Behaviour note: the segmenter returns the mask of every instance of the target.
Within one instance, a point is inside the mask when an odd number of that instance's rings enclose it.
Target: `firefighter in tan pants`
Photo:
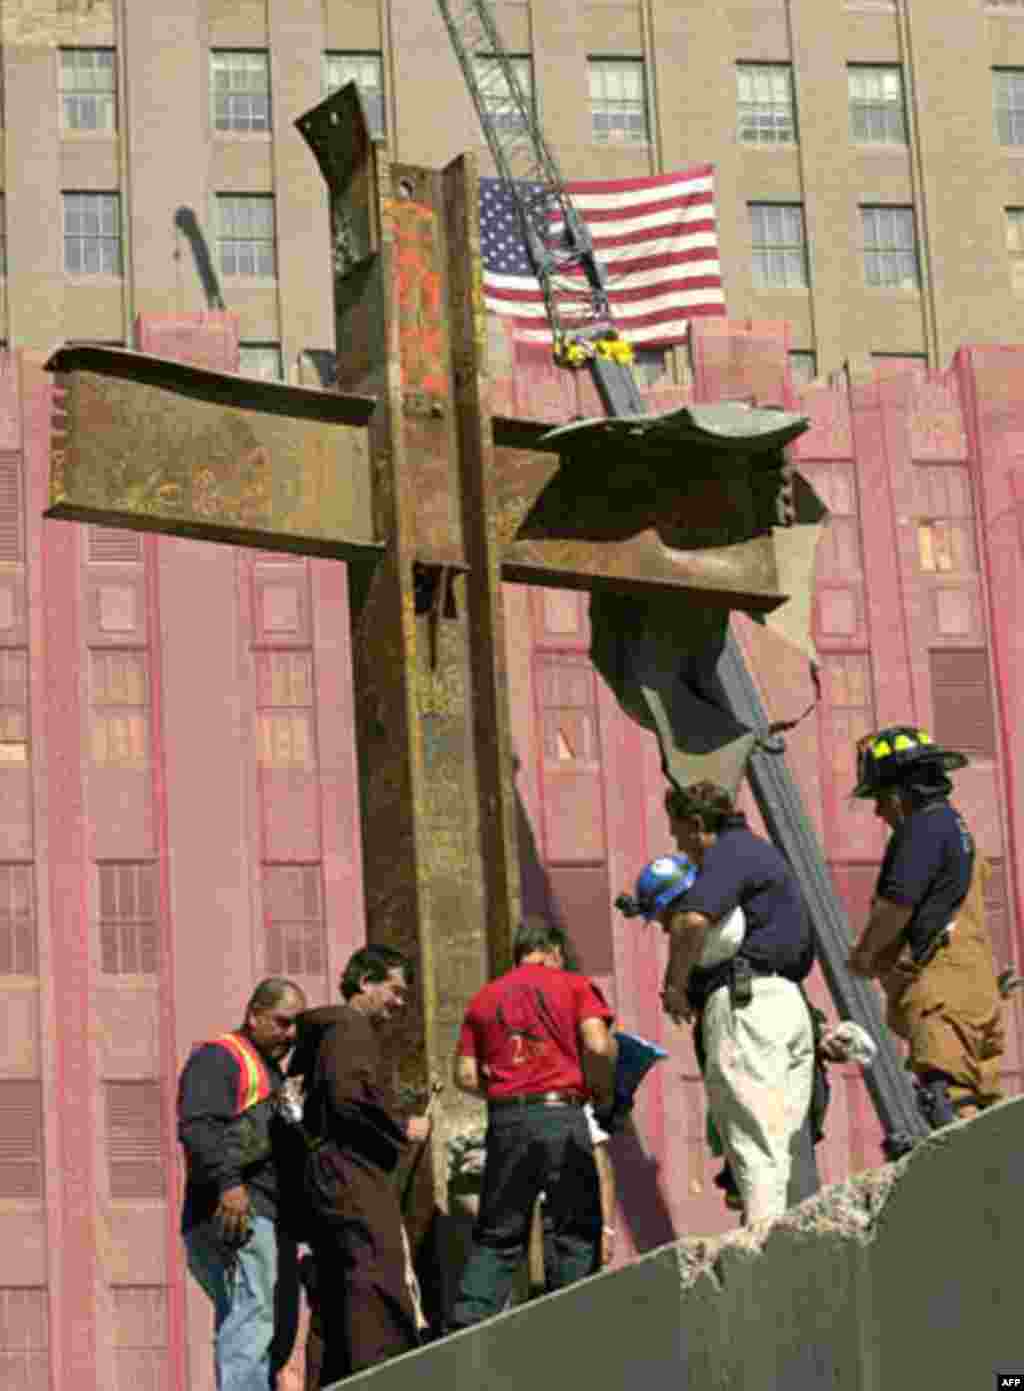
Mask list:
[[[985,923],[983,897],[990,866],[976,853],[973,839],[960,813],[947,800],[953,786],[947,773],[966,765],[966,756],[939,748],[925,732],[908,726],[888,728],[868,737],[858,745],[858,782],[852,796],[875,800],[876,812],[893,830],[882,865],[869,919],[850,956],[850,968],[855,974],[879,980],[887,997],[887,1024],[909,1044],[908,1065],[917,1080],[919,1104],[933,1128],[970,1116],[1001,1099],[999,1060],[1004,1049],[1001,1001],[990,939]]]

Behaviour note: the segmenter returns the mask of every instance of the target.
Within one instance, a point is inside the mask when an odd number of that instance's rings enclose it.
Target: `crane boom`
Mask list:
[[[499,175],[515,205],[552,328],[555,359],[565,366],[589,366],[608,416],[645,415],[647,410],[633,375],[630,353],[621,351],[608,299],[606,275],[595,254],[589,231],[577,212],[538,122],[532,95],[528,96],[504,47],[489,0],[437,0]],[[850,944],[845,911],[832,885],[829,869],[802,802],[800,790],[781,757],[753,756],[746,771],[768,829],[796,872],[809,907],[826,980],[838,1009],[867,1029],[880,1045],[867,1085],[886,1136],[884,1151],[893,1158],[928,1131],[899,1055],[886,1029],[874,991],[851,977],[845,964]],[[764,728],[768,721],[735,639],[729,633],[718,671],[718,703],[748,727]]]
[[[525,244],[544,298],[556,359],[566,366],[589,366],[608,414],[616,416],[645,414],[645,407],[631,369],[631,354],[618,337],[608,298],[606,271],[596,258],[589,230],[577,212],[537,120],[532,93],[526,93],[512,58],[506,52],[488,0],[438,0],[439,7],[502,184],[515,205]]]

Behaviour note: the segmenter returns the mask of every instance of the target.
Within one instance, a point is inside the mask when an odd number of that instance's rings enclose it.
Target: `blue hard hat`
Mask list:
[[[642,870],[636,882],[635,899],[640,912],[648,923],[657,916],[690,888],[697,876],[697,868],[686,855],[675,854],[656,858]]]

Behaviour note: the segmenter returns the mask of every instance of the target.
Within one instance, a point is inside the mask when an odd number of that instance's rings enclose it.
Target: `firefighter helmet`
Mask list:
[[[897,786],[908,780],[911,770],[918,770],[924,765],[934,765],[944,773],[962,768],[969,762],[964,754],[942,748],[923,730],[909,726],[894,726],[875,732],[858,742],[857,784],[851,795],[855,798],[874,798],[885,789]]]

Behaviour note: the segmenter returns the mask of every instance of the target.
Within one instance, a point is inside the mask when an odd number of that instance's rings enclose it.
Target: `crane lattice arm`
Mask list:
[[[506,52],[488,0],[437,0],[501,181],[516,208],[526,246],[544,298],[556,359],[565,367],[589,365],[610,416],[645,414],[645,407],[631,371],[631,354],[619,338],[609,304],[605,270],[596,259],[589,231],[578,213],[538,123],[532,93],[525,92],[514,62]]]

